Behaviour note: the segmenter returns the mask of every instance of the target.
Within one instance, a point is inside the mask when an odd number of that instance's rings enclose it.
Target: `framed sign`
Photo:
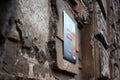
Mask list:
[[[64,24],[64,53],[63,57],[67,60],[73,63],[76,63],[76,24],[75,23],[69,15],[64,11],[63,13],[64,19],[63,17],[64,21],[63,20]]]
[[[58,21],[56,26],[57,30],[56,32],[57,32],[55,39],[55,43],[56,55],[56,59],[55,57],[56,62],[53,64],[53,68],[57,70],[59,70],[67,72],[73,75],[76,74],[80,73],[79,72],[78,57],[79,57],[78,54],[80,53],[79,49],[81,49],[77,46],[80,44],[80,40],[78,39],[78,35],[79,36],[80,39],[79,31],[80,32],[77,26],[78,25],[72,12],[72,9],[69,7],[68,6],[63,0],[56,0],[58,13],[59,16]]]

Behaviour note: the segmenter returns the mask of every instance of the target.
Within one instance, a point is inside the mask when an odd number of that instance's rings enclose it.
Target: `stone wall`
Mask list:
[[[51,6],[51,1],[49,0],[17,0],[17,4],[16,11],[15,11],[17,15],[15,15],[15,19],[12,27],[11,32],[7,38],[5,44],[6,44],[5,51],[2,58],[3,59],[1,68],[0,69],[0,79],[5,80],[11,79],[12,80],[35,80],[62,80],[75,80],[74,76],[72,75],[68,75],[67,73],[59,72],[61,71],[56,71],[51,68],[52,60],[50,54],[48,50],[48,42],[52,34],[51,27],[52,27],[51,22],[51,18],[55,16],[51,14],[52,9],[51,7],[55,8],[53,7],[55,6]],[[54,1],[53,3],[55,3]],[[6,79],[5,77],[6,75]],[[77,79],[79,80],[79,78]],[[54,14],[54,11],[53,12]]]
[[[23,78],[31,78],[43,80],[55,80],[55,78],[50,74],[52,74],[50,70],[47,54],[48,54],[47,49],[47,45],[49,33],[49,1],[47,0],[20,0],[18,1],[17,10],[17,15],[15,21],[15,22],[13,25],[13,27],[6,42],[6,47],[4,56],[3,60],[3,64],[1,70],[4,73],[6,73],[12,76],[17,76]]]
[[[106,29],[105,29],[100,25],[98,25],[104,23],[97,20],[96,11],[96,2],[93,0],[83,0],[83,1],[87,6],[85,8],[88,13],[87,13],[86,17],[82,15],[81,14],[81,9],[79,0],[70,0],[72,1],[64,0],[13,0],[5,2],[6,1],[2,0],[0,2],[0,12],[1,10],[0,17],[0,80],[92,80],[99,79],[97,80],[106,79],[108,77],[113,80],[119,80],[120,76],[119,77],[120,72],[119,67],[120,67],[119,63],[120,59],[119,51],[119,45],[116,44],[120,42],[119,39],[119,24],[117,24],[117,19],[119,22],[118,15],[118,4],[112,4],[113,0],[107,1],[111,4],[106,3],[107,0],[101,0],[103,3],[103,7],[105,7],[106,16],[107,16],[105,20],[106,24],[104,25]],[[62,10],[63,5],[65,5],[69,8],[65,8],[69,11],[69,9],[70,9],[71,13],[71,14],[75,19],[78,24],[78,28],[80,28],[79,37],[80,35],[80,40],[79,44],[80,48],[80,57],[78,57],[79,61],[79,74],[77,75],[70,74],[69,72],[66,72],[59,69],[54,70],[53,67],[54,67],[53,63],[55,63],[56,57],[55,39],[56,35],[57,37],[61,37],[64,35],[61,31],[63,27],[62,24],[62,12],[60,17],[59,15],[59,10]],[[100,32],[104,33],[101,36]],[[63,42],[62,40],[63,38],[61,38],[61,43]],[[60,45],[61,49],[64,47]],[[106,40],[106,39],[108,40],[108,45]],[[61,4],[60,2],[64,3],[65,4]],[[87,18],[91,20],[86,20]],[[68,66],[65,62],[64,64]],[[60,53],[58,50],[58,54]],[[63,59],[62,57],[59,59]],[[60,27],[61,24],[61,29]]]

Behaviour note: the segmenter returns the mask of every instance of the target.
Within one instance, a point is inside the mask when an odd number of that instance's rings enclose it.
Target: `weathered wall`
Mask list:
[[[49,13],[48,0],[39,0],[41,1],[37,0],[19,0],[18,11],[18,17],[23,23],[25,29],[29,31],[26,31],[26,35],[24,36],[30,36],[28,37],[32,39],[37,38],[38,40],[37,39],[38,44],[40,44],[42,49],[45,49],[46,42],[48,41],[49,25]]]
[[[119,63],[120,59],[118,55],[119,55],[117,51],[119,45],[116,46],[116,43],[119,42],[118,34],[119,30],[119,26],[114,21],[117,21],[118,17],[116,14],[118,10],[117,4],[116,7],[111,7],[113,6],[111,1],[109,5],[107,5],[106,1],[102,0],[103,4],[103,8],[104,7],[107,14],[107,20],[106,18],[107,26],[107,31],[105,32],[105,36],[107,37],[109,44],[109,48],[103,52],[103,46],[98,45],[102,41],[98,41],[94,36],[100,32],[98,28],[97,20],[95,10],[95,2],[91,0],[82,0],[86,3],[87,9],[91,8],[88,12],[92,13],[89,15],[91,21],[89,25],[85,26],[87,22],[88,23],[86,19],[79,19],[80,14],[79,10],[80,6],[79,2],[76,0],[71,0],[70,4],[69,5],[69,1],[59,0],[56,5],[56,0],[17,0],[18,2],[17,6],[17,10],[13,11],[15,6],[12,5],[5,7],[2,5],[0,5],[0,9],[2,7],[0,15],[0,26],[0,79],[13,80],[25,79],[31,78],[32,80],[36,79],[43,80],[89,80],[102,79],[108,77],[109,77],[109,70],[106,71],[106,67],[108,70],[110,66],[110,74],[111,72],[110,78],[114,80],[119,80],[120,76],[119,75],[119,67],[120,67]],[[59,26],[62,25],[62,15],[60,16],[58,15],[58,11],[57,7],[64,6],[59,1],[62,1],[68,7],[72,7],[67,10],[71,9],[71,12],[75,13],[73,14],[77,22],[81,31],[80,34],[81,41],[80,45],[81,50],[80,48],[81,55],[80,60],[82,64],[82,67],[80,66],[79,74],[76,76],[72,74],[72,75],[66,72],[57,70],[53,70],[51,67],[55,66],[50,64],[55,63],[51,57],[52,57],[56,58],[55,51],[55,43],[52,38],[56,36],[56,34],[61,34],[57,36],[63,36],[63,34]],[[51,55],[49,52],[48,47],[48,41],[51,40],[52,44],[50,50],[52,47],[53,51]],[[9,16],[7,18],[1,15],[5,15]],[[3,18],[6,18],[4,22],[4,19],[2,24],[2,20]],[[9,26],[13,23],[13,27]],[[75,4],[72,3],[76,1],[77,3]],[[115,25],[115,26],[112,25],[113,21]],[[109,67],[108,68],[109,62],[111,63]],[[16,17],[15,12],[17,12],[17,16]],[[60,19],[60,24],[56,24],[58,23]],[[12,17],[15,17],[15,21],[14,23],[14,18]],[[11,29],[11,33],[9,35],[9,33]],[[101,73],[103,74],[105,75],[101,76]],[[2,10],[6,12],[3,12],[2,14]],[[106,51],[109,53],[107,55]],[[8,14],[6,13],[10,13],[10,15]],[[15,15],[11,17],[11,15]],[[60,47],[62,48],[61,44]],[[74,8],[79,8],[77,9]],[[10,18],[10,23],[9,21]],[[7,36],[6,34],[7,31]],[[4,51],[5,48],[5,53]]]
[[[17,15],[15,23],[13,27],[10,35],[6,43],[6,51],[4,55],[4,63],[1,71],[2,71],[11,75],[17,76],[25,78],[38,78],[42,80],[44,79],[45,80],[49,79],[54,80],[53,76],[51,76],[50,70],[49,63],[47,60],[47,45],[49,33],[49,3],[48,5],[49,1],[47,0],[19,0],[18,2],[17,11]]]
[[[110,44],[111,42],[110,47],[110,55],[111,69],[111,78],[114,80],[119,80],[120,78],[120,70],[119,67],[120,69],[119,60],[120,62],[119,57],[119,52],[118,51],[120,50],[119,45],[119,40],[120,42],[119,38],[120,40],[119,35],[119,31],[120,33],[119,29],[118,25],[119,27],[119,19],[118,15],[119,7],[119,0],[113,1],[115,0],[110,0],[108,7],[111,7],[108,9],[110,14],[109,15],[110,19],[109,20],[109,26],[110,28],[109,33],[112,35],[109,36]]]
[[[10,34],[6,42],[6,46],[5,53],[3,59],[3,64],[0,70],[1,72],[0,80],[1,79],[10,79],[14,80],[25,79],[30,79],[30,78],[34,80],[34,79],[43,80],[75,80],[75,77],[75,76],[67,74],[67,73],[52,70],[51,65],[52,61],[48,48],[47,44],[52,34],[51,27],[55,28],[52,24],[51,26],[50,20],[55,16],[51,14],[52,9],[50,0],[18,0],[17,8],[16,13],[17,11],[17,15]],[[76,78],[79,80],[79,74]],[[6,78],[3,77],[7,76],[6,77]],[[55,7],[54,5],[53,8]],[[54,1],[53,3],[55,3]]]

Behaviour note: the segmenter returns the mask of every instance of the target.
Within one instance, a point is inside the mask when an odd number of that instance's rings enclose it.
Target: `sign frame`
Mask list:
[[[77,57],[76,48],[77,48],[76,44],[76,40],[77,36],[76,38],[77,33],[76,28],[77,27],[76,23],[66,11],[63,11],[63,25],[64,29],[63,27],[64,31],[63,29],[64,33],[64,39],[63,46],[64,44],[63,54],[63,58],[75,64],[76,62]]]

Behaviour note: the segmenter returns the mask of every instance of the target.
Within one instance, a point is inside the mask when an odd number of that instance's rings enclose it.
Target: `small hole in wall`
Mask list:
[[[74,1],[76,0],[69,0],[70,4],[74,7],[78,4]]]
[[[1,33],[0,35],[0,45],[4,44],[5,42],[5,38]]]

